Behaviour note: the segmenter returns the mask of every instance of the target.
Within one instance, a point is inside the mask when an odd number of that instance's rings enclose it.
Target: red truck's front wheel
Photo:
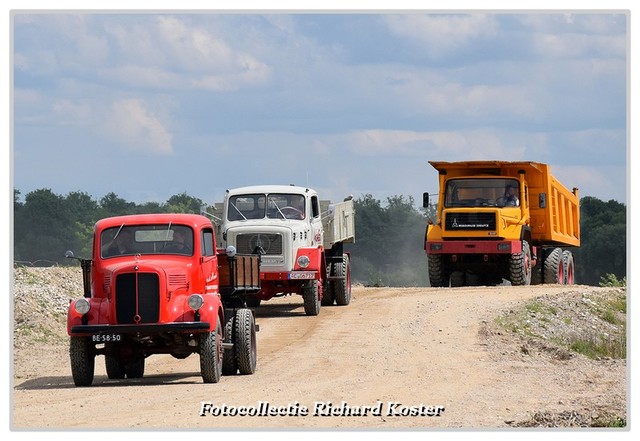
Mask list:
[[[82,387],[87,386],[91,386],[94,377],[95,363],[95,355],[94,346],[90,338],[91,337],[84,337],[72,336],[70,339],[70,357],[72,374],[74,385]]]
[[[199,349],[201,373],[204,383],[215,383],[219,382],[222,372],[223,349],[222,348],[222,331],[219,319],[217,321],[216,329],[212,332],[205,333],[200,336],[200,342]]]

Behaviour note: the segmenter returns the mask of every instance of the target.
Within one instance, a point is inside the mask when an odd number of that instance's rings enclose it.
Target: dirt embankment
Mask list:
[[[103,357],[97,357],[95,384],[90,388],[75,388],[71,379],[65,323],[67,300],[82,293],[80,269],[22,269],[14,271],[14,332],[13,387],[11,425],[14,430],[125,429],[192,429],[243,428],[251,429],[328,428],[350,429],[572,427],[624,425],[627,420],[627,373],[625,357],[616,358],[626,350],[624,301],[626,290],[583,286],[487,287],[444,289],[422,288],[354,288],[350,306],[323,307],[318,317],[305,317],[300,296],[265,301],[255,312],[260,329],[258,336],[258,368],[253,376],[224,376],[218,384],[202,384],[197,354],[182,360],[160,355],[147,358],[144,379],[108,380]],[[574,352],[593,350],[592,358]]]

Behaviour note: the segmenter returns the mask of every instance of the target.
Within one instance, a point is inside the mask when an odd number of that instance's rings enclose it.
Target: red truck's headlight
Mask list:
[[[76,301],[74,305],[76,312],[82,315],[88,313],[90,309],[90,305],[89,301],[85,298],[81,298]]]
[[[189,307],[195,311],[199,310],[203,305],[204,301],[203,297],[199,294],[191,294],[188,299],[188,303]]]

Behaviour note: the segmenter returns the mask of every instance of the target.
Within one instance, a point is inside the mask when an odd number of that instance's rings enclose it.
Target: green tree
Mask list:
[[[69,216],[64,198],[55,194],[49,189],[42,189],[27,193],[24,205],[14,216],[14,224],[21,227],[14,229],[14,260],[32,262],[40,261],[43,265],[64,262],[64,251],[69,248],[70,242],[69,238],[73,237],[75,225]]]
[[[127,215],[136,213],[136,204],[132,202],[128,202],[114,194],[116,193],[111,192],[100,199],[99,204],[101,209],[100,218],[104,218],[114,216]]]
[[[165,211],[172,213],[193,213],[198,214],[200,213],[200,209],[203,205],[202,200],[190,196],[185,193],[182,193],[177,195],[171,196],[167,201],[165,205]]]
[[[580,202],[580,224],[581,246],[574,251],[576,266],[576,279],[578,283],[593,285],[598,285],[602,277],[608,274],[613,274],[619,279],[626,277],[626,206],[616,201],[612,200],[605,202],[593,197],[583,197]]]
[[[161,213],[165,212],[164,204],[156,202],[150,201],[140,205],[136,208],[136,213],[140,214],[151,213]]]
[[[368,285],[406,286],[424,286],[428,283],[425,268],[425,257],[423,249],[424,231],[427,219],[414,207],[413,197],[396,196],[388,197],[384,208],[380,201],[367,194],[355,200],[356,243],[350,247],[354,256],[352,270],[352,278]]]

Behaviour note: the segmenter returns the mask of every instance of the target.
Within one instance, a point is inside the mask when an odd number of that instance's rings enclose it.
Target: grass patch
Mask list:
[[[618,287],[588,295],[578,292],[568,292],[558,296],[541,297],[527,303],[519,309],[510,311],[495,320],[498,325],[512,333],[543,342],[571,352],[581,354],[592,359],[609,358],[619,359],[626,358],[626,290]]]
[[[627,428],[627,423],[626,418],[617,415],[607,414],[593,417],[589,414],[575,411],[563,411],[558,413],[546,412],[537,412],[528,420],[514,424],[515,427],[540,428],[570,428],[574,427],[591,428]]]
[[[589,358],[595,359],[604,357],[620,359],[626,358],[626,335],[616,336],[612,338],[599,334],[594,334],[587,336],[581,336],[569,341],[568,348],[574,352],[579,353]]]

